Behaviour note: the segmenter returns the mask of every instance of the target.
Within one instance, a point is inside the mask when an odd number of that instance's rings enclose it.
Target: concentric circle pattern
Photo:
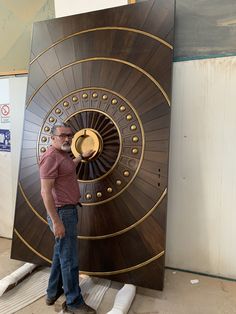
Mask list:
[[[81,193],[81,202],[83,207],[79,208],[78,243],[80,254],[80,270],[91,275],[102,276],[159,290],[163,285],[167,197],[168,162],[172,50],[174,11],[174,0],[156,1],[150,0],[136,4],[36,23],[34,28],[31,52],[30,73],[28,83],[22,150],[12,252],[12,257],[39,264],[50,264],[54,239],[47,225],[45,208],[42,200],[38,164],[40,158],[50,145],[50,134],[52,126],[65,121],[71,126],[73,133],[71,159],[88,150],[93,150],[93,155],[79,164],[76,170]]]
[[[112,92],[105,89],[87,88],[74,93],[58,102],[48,113],[42,126],[38,142],[38,154],[39,158],[46,150],[50,143],[50,131],[53,125],[62,122],[69,123],[75,135],[78,130],[94,130],[102,140],[102,149],[96,157],[89,161],[84,163],[80,163],[77,168],[77,175],[81,190],[86,187],[86,193],[82,195],[81,201],[85,204],[103,203],[115,197],[117,193],[120,194],[134,178],[140,166],[144,149],[143,127],[134,108],[123,98]],[[110,180],[115,175],[120,184],[113,182],[111,185]],[[126,160],[126,168],[120,167],[120,160]],[[128,144],[123,144],[125,139]]]

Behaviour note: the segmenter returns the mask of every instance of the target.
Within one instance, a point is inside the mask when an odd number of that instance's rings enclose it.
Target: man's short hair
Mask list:
[[[66,123],[61,122],[63,123],[59,123],[52,126],[51,130],[50,134],[51,132],[51,135],[54,135],[57,128],[63,127],[70,128],[72,127],[68,124]]]

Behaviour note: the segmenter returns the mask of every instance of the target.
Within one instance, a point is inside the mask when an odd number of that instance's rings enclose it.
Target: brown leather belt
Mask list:
[[[66,204],[62,206],[56,208],[59,210],[66,209],[74,208],[78,206],[82,207],[82,204],[80,202],[77,204]]]
[[[74,204],[66,204],[64,205],[56,208],[59,210],[66,209],[68,209],[73,208],[78,206]]]

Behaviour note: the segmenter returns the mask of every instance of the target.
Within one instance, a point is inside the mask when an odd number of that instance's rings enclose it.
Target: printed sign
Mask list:
[[[3,123],[9,123],[10,121],[10,104],[2,104],[0,105],[1,121]]]
[[[4,129],[0,129],[0,151],[10,152],[11,151],[10,138],[10,130]]]

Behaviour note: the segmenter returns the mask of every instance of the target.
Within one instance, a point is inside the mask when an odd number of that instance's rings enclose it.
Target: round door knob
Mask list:
[[[87,161],[95,159],[101,153],[103,146],[103,142],[102,138],[98,132],[96,130],[88,128],[84,128],[86,129],[82,129],[75,134],[73,138],[72,143],[71,150],[75,157],[79,156],[77,155],[82,155],[86,152],[91,150],[94,151],[93,155],[88,158],[87,160],[83,160],[83,161]]]

